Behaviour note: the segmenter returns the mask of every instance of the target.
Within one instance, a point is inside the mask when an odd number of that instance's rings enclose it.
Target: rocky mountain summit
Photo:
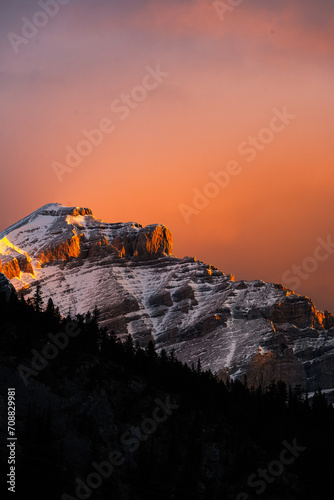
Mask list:
[[[85,313],[96,305],[101,313],[101,325],[123,338],[129,334],[143,346],[151,339],[158,349],[174,350],[177,357],[190,364],[200,359],[203,368],[209,368],[221,377],[243,378],[246,373],[249,384],[266,386],[274,379],[281,379],[293,386],[299,384],[312,393],[320,387],[329,393],[334,390],[334,317],[328,312],[319,312],[309,298],[297,294],[279,284],[260,281],[236,281],[233,275],[224,273],[215,267],[188,257],[181,259],[172,255],[172,235],[165,226],[158,224],[143,227],[137,223],[107,223],[94,217],[90,208],[65,207],[55,202],[44,206],[0,233],[0,289],[8,292],[11,286],[27,297],[33,296],[37,282],[41,284],[44,299],[50,296],[63,314]]]

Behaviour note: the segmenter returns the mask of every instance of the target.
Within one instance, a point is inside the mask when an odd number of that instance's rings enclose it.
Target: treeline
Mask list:
[[[36,352],[43,356],[54,342],[59,352],[29,379],[36,380],[52,391],[61,392],[59,381],[74,385],[90,398],[107,393],[111,385],[114,389],[109,397],[115,422],[120,430],[131,414],[134,420],[144,412],[143,405],[162,394],[172,395],[180,407],[165,425],[166,432],[158,431],[136,453],[137,460],[133,470],[127,468],[90,496],[97,499],[112,498],[120,499],[191,498],[202,500],[237,497],[238,492],[243,492],[251,498],[259,497],[247,483],[249,476],[279,455],[284,442],[297,443],[304,451],[276,480],[267,483],[264,498],[289,498],[294,499],[321,498],[330,482],[333,461],[334,439],[334,410],[319,389],[310,402],[300,387],[289,387],[283,382],[274,380],[268,388],[249,387],[246,378],[242,381],[220,381],[209,370],[202,370],[199,359],[193,367],[180,362],[173,353],[163,350],[158,354],[150,341],[145,349],[134,344],[131,335],[123,342],[99,327],[99,309],[84,315],[62,317],[50,298],[45,309],[39,286],[32,301],[27,301],[13,293],[9,301],[0,296],[0,352],[4,357],[15,361],[16,366],[30,366]],[[57,445],[52,413],[57,414],[53,408],[45,414],[35,407],[29,409],[21,439],[22,450],[21,477],[32,488],[34,471],[39,475],[39,497],[57,498],[65,488],[74,495],[77,472]],[[99,430],[93,420],[87,422],[80,417],[78,425],[82,437],[88,438],[97,449]],[[209,449],[220,450],[210,473],[206,464]],[[46,452],[50,460],[42,462]]]
[[[68,331],[68,325],[74,325],[79,334],[68,343],[63,355],[80,351],[94,353],[99,353],[99,344],[103,333],[98,326],[98,312],[96,308],[92,314],[78,315],[73,319],[69,314],[66,318],[61,316],[58,308],[54,306],[52,298],[49,298],[45,308],[40,288],[38,284],[33,299],[25,300],[24,295],[11,294],[10,298],[7,302],[4,297],[0,298],[0,352],[20,358],[32,358],[32,350],[41,351],[45,347],[46,343],[50,343],[49,333],[55,334]]]

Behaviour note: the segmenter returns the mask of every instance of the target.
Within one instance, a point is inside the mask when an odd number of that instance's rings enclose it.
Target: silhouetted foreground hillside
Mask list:
[[[72,499],[126,500],[187,499],[204,500],[239,499],[327,499],[326,487],[332,487],[334,436],[334,411],[321,393],[316,393],[311,405],[297,387],[292,390],[281,382],[273,383],[266,392],[247,387],[247,383],[218,382],[210,372],[202,372],[200,364],[190,368],[164,352],[157,355],[151,342],[145,350],[134,346],[130,337],[123,345],[98,327],[98,311],[74,319],[61,317],[50,299],[46,311],[42,312],[42,299],[37,288],[33,306],[11,294],[9,301],[0,297],[1,445],[1,479],[9,498],[24,499],[32,496],[35,500]],[[5,482],[9,470],[8,457],[10,453],[6,415],[8,388],[15,388],[16,418],[15,494],[8,492]]]

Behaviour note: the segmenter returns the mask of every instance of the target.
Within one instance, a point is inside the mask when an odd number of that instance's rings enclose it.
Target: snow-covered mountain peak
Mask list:
[[[63,314],[82,314],[99,306],[102,325],[122,338],[129,334],[143,346],[151,339],[158,348],[174,349],[180,360],[195,364],[200,356],[203,368],[208,368],[222,376],[240,377],[247,372],[249,383],[267,385],[273,378],[286,380],[293,385],[298,383],[315,391],[320,384],[325,390],[334,387],[332,366],[334,357],[334,318],[329,312],[319,312],[309,298],[300,296],[278,284],[259,281],[235,281],[234,276],[191,257],[177,258],[172,254],[172,234],[163,224],[152,224],[145,227],[135,222],[119,223],[108,223],[94,217],[91,209],[80,207],[65,207],[58,203],[50,203],[42,207],[10,227],[0,234],[0,270],[17,290],[31,297],[39,281],[45,300],[50,296]],[[3,277],[2,282],[8,293],[8,281]]]
[[[10,279],[16,279],[15,286],[21,288],[27,288],[44,273],[40,269],[51,262],[69,262],[74,258],[88,258],[92,260],[109,258],[113,261],[121,259],[126,260],[145,260],[172,255],[172,236],[168,229],[160,224],[150,225],[144,228],[139,224],[134,222],[120,223],[108,223],[94,217],[91,209],[80,207],[67,207],[57,203],[50,203],[40,208],[0,233],[0,260],[2,272]]]

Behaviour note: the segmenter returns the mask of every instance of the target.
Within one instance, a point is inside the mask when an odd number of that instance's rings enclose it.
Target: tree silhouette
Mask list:
[[[43,302],[41,286],[39,282],[38,282],[36,286],[36,289],[33,297],[33,301],[35,309],[37,312],[41,312],[42,310]]]

